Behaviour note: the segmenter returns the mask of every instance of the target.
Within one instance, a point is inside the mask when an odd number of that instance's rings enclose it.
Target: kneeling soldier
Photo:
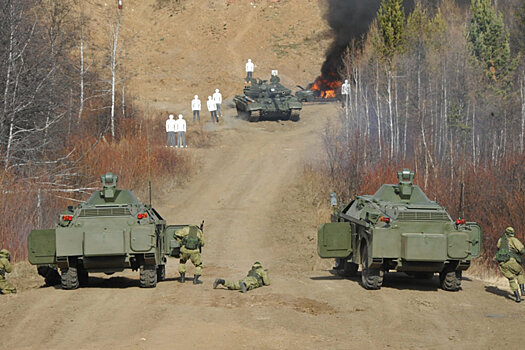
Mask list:
[[[10,252],[3,248],[0,252],[0,294],[7,294],[16,293],[16,288],[10,283],[6,279],[4,274],[12,272],[12,265],[10,264],[11,256]]]
[[[264,286],[270,285],[270,282],[267,271],[265,270],[259,262],[255,262],[252,267],[247,276],[237,282],[233,282],[222,279],[216,279],[213,285],[213,288],[217,288],[218,285],[223,285],[227,288],[231,290],[241,290],[242,294],[249,290]]]

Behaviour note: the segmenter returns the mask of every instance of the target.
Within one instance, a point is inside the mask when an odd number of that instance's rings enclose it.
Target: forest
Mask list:
[[[122,62],[124,58],[119,41],[121,17],[117,7],[107,12],[106,27],[96,34],[105,40],[93,40],[89,25],[89,14],[84,11],[87,1],[21,0],[0,0],[0,7],[0,148],[0,214],[0,245],[13,253],[15,260],[25,258],[27,233],[35,227],[53,227],[59,211],[72,202],[79,202],[99,187],[99,176],[110,170],[119,175],[119,185],[132,188],[146,199],[148,181],[181,176],[190,172],[193,167],[191,157],[170,152],[159,138],[151,136],[163,132],[159,114],[148,111],[147,106],[137,106],[126,90],[127,73]]]
[[[326,127],[324,139],[326,156],[323,162],[306,166],[306,172],[326,185],[319,190],[322,195],[334,190],[345,201],[356,195],[374,193],[381,183],[395,183],[397,170],[407,167],[415,171],[417,182],[431,199],[445,206],[453,217],[481,223],[484,230],[484,254],[481,260],[483,265],[491,266],[497,240],[507,226],[513,226],[523,240],[525,227],[521,219],[525,210],[525,160],[524,145],[525,123],[525,4],[518,2],[499,4],[505,13],[490,0],[475,0],[463,6],[454,1],[428,2],[416,1],[413,10],[407,14],[401,0],[383,0],[375,19],[363,40],[356,40],[347,48],[341,73],[352,84],[346,107],[341,110],[339,121]]]

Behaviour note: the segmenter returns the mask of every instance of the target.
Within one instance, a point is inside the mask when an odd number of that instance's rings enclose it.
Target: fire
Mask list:
[[[319,76],[310,87],[310,90],[317,92],[319,98],[328,99],[337,97],[336,91],[341,87],[342,83],[337,76],[331,76],[327,77]]]

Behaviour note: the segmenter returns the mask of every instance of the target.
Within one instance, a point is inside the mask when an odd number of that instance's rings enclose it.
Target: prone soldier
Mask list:
[[[12,266],[10,262],[11,258],[11,255],[9,251],[5,249],[1,249],[0,252],[0,294],[9,294],[16,293],[16,288],[10,283],[6,279],[4,274],[12,272]]]
[[[204,221],[200,227],[194,225],[190,225],[178,230],[174,234],[175,238],[181,242],[179,271],[180,275],[180,282],[184,284],[186,277],[186,262],[190,259],[195,267],[194,274],[193,284],[199,284],[203,283],[199,279],[202,273],[202,262],[201,251],[204,244],[203,234],[202,230]]]
[[[235,282],[222,279],[217,279],[214,281],[213,288],[215,289],[219,285],[223,285],[227,288],[231,290],[241,290],[242,294],[250,290],[260,287],[270,285],[270,281],[268,275],[267,270],[263,269],[262,265],[258,262],[255,262],[252,266],[251,270],[248,272],[247,276],[240,280]]]
[[[497,243],[498,252],[496,253],[495,260],[498,261],[501,272],[509,281],[510,288],[515,296],[517,303],[521,302],[520,294],[518,290],[518,284],[521,291],[521,296],[525,296],[525,283],[524,272],[521,263],[521,255],[525,254],[525,250],[524,245],[515,237],[515,230],[511,227],[507,227],[504,233]]]

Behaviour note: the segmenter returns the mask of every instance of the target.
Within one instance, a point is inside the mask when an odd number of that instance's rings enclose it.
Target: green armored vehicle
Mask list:
[[[235,96],[233,100],[236,106],[239,118],[253,122],[259,121],[261,119],[270,119],[298,121],[300,117],[300,112],[302,108],[302,104],[296,97],[292,95],[291,90],[286,88],[280,84],[280,79],[277,75],[273,75],[269,83],[265,80],[252,79],[250,84],[244,88],[244,94]]]
[[[414,173],[405,169],[398,172],[399,184],[385,184],[373,195],[359,196],[341,210],[332,215],[332,222],[320,226],[318,230],[318,253],[321,258],[336,258],[336,269],[347,276],[356,276],[360,264],[362,271],[362,285],[368,289],[378,289],[382,286],[384,273],[392,270],[401,271],[416,278],[432,278],[435,273],[439,274],[440,285],[444,290],[455,291],[460,289],[462,272],[468,268],[472,259],[480,255],[482,230],[478,224],[460,219],[454,221],[443,207],[428,198],[419,187],[413,184]],[[336,206],[335,194],[332,194],[332,205]]]
[[[81,204],[74,208],[70,207],[61,214],[55,229],[32,230],[28,238],[28,255],[30,263],[38,266],[38,271],[45,279],[47,284],[51,285],[61,283],[63,289],[75,289],[88,283],[89,272],[101,272],[109,275],[127,269],[140,270],[140,287],[155,287],[157,282],[165,279],[166,256],[178,256],[181,243],[174,238],[174,231],[184,226],[167,226],[165,221],[151,205],[144,205],[128,190],[117,189],[117,176],[109,172],[101,177],[103,188],[99,191],[94,192],[87,202]]]

